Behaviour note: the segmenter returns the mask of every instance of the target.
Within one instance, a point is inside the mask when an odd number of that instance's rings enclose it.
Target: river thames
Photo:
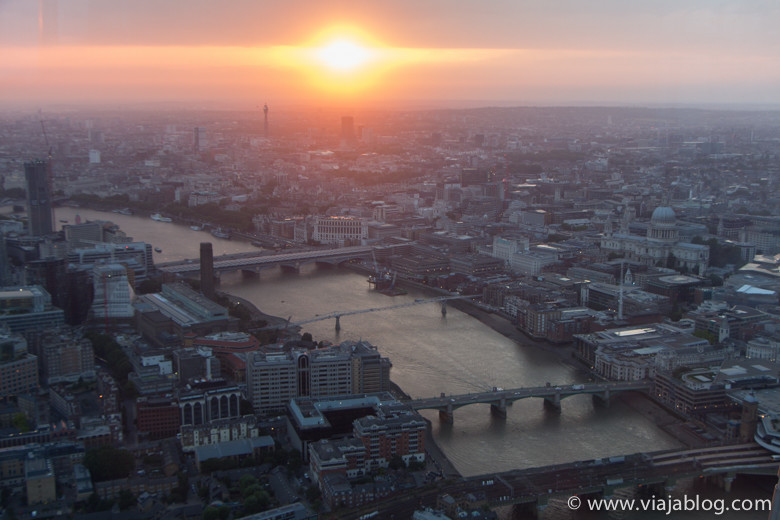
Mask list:
[[[485,390],[495,386],[507,388],[553,384],[570,384],[584,381],[584,374],[560,360],[558,356],[535,347],[531,341],[519,344],[452,306],[443,318],[439,305],[431,303],[341,318],[341,330],[337,333],[333,319],[306,324],[301,332],[310,332],[317,341],[367,340],[392,361],[391,379],[413,398]],[[563,401],[561,414],[545,410],[540,399],[521,400],[509,407],[506,420],[493,417],[486,403],[456,409],[454,425],[441,424],[435,411],[422,412],[432,421],[434,438],[461,474],[470,475],[578,460],[679,447],[679,443],[655,425],[652,420],[618,400],[608,408],[595,406],[589,396],[574,396]],[[300,321],[328,313],[394,305],[432,296],[412,289],[407,295],[391,297],[369,290],[365,275],[330,267],[321,268],[311,264],[294,273],[273,269],[262,271],[259,278],[245,278],[237,273],[224,276],[219,289],[250,300],[264,313]],[[74,208],[56,208],[56,218],[74,222],[77,214],[84,220],[111,220],[134,239],[146,241],[163,250],[155,255],[156,262],[198,257],[200,241],[212,242],[215,254],[258,250],[248,243],[218,239],[207,233],[176,224],[156,222],[148,218]]]

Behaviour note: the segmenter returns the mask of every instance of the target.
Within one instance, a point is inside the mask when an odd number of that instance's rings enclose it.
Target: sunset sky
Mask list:
[[[780,3],[775,0],[554,0],[405,0],[319,1],[307,0],[0,0],[0,106],[95,102],[104,104],[142,102],[216,103],[237,107],[254,107],[265,102],[275,106],[317,104],[360,104],[460,106],[467,104],[567,105],[582,104],[780,104]]]

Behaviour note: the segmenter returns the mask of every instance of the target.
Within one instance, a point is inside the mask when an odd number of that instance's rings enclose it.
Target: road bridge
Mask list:
[[[628,391],[650,392],[651,384],[645,381],[636,382],[612,382],[564,385],[549,385],[538,387],[507,389],[496,388],[490,391],[448,396],[443,394],[438,397],[425,398],[409,401],[410,405],[417,410],[428,409],[438,410],[440,419],[444,422],[453,423],[454,419],[454,410],[464,406],[481,403],[491,404],[491,412],[502,417],[506,417],[506,407],[517,400],[529,398],[542,398],[546,407],[556,410],[561,410],[561,400],[574,395],[589,394],[599,403],[608,406],[611,396],[617,393]]]
[[[262,251],[218,256],[214,258],[214,270],[217,274],[226,272],[239,271],[257,274],[263,269],[280,266],[298,270],[302,265],[310,263],[327,263],[333,265],[356,259],[369,259],[374,248],[370,246],[355,246],[333,249],[320,249],[274,254]],[[184,276],[197,274],[200,270],[200,259],[188,259],[182,261],[172,262],[156,265],[157,269],[167,274]],[[397,246],[385,246],[384,249],[392,249]],[[405,245],[400,245],[396,247],[405,247]]]

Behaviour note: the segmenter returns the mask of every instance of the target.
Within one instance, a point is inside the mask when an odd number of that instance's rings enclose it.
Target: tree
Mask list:
[[[30,426],[28,418],[26,414],[22,412],[17,412],[12,417],[12,426],[17,429],[24,433],[30,431]]]
[[[218,507],[212,506],[207,506],[204,510],[201,518],[204,520],[225,520],[229,517],[230,509],[228,506],[222,505]]]
[[[306,498],[309,503],[312,503],[321,497],[321,493],[318,487],[313,485],[307,488],[305,494]]]
[[[268,509],[270,502],[270,496],[265,490],[259,490],[246,498],[243,504],[244,512],[247,514],[257,513]]]
[[[424,470],[426,466],[424,462],[413,458],[409,461],[408,465],[408,469],[411,471],[419,471]]]
[[[103,446],[87,451],[84,458],[84,464],[91,473],[94,481],[98,482],[128,477],[134,468],[134,457],[129,451],[108,446]]]
[[[713,332],[705,330],[697,330],[693,332],[693,336],[700,337],[698,338],[706,339],[711,345],[717,343],[717,336]]]
[[[403,459],[400,455],[396,454],[397,455],[393,455],[389,462],[389,468],[395,470],[404,469],[406,465],[403,460]]]
[[[286,465],[288,470],[293,473],[298,471],[302,467],[303,463],[301,453],[294,449],[293,449],[288,452]]]
[[[118,501],[119,508],[123,510],[132,507],[136,503],[136,499],[132,492],[126,489],[121,491],[119,496]]]
[[[241,476],[239,482],[239,486],[241,490],[241,494],[245,497],[250,495],[252,493],[248,493],[247,490],[259,484],[258,480],[254,476],[250,474],[245,474]]]

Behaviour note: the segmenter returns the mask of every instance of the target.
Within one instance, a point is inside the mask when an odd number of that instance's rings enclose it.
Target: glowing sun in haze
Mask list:
[[[371,58],[371,51],[367,48],[360,45],[352,41],[344,39],[339,39],[326,44],[318,48],[316,52],[317,60],[323,65],[333,70],[340,71],[351,71],[368,62]]]

